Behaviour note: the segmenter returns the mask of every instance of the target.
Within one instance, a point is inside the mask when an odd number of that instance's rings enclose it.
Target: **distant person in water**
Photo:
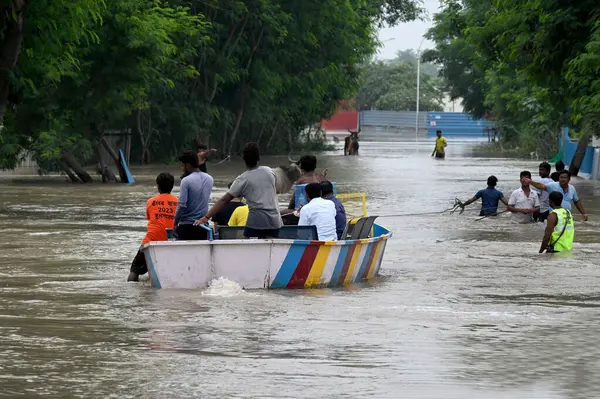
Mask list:
[[[167,233],[167,229],[173,229],[174,225],[174,218],[177,206],[178,198],[171,194],[174,184],[174,178],[171,174],[165,173],[160,173],[156,179],[156,183],[159,194],[149,199],[146,204],[147,232],[141,244],[142,246],[151,241],[166,241],[168,238]],[[128,281],[139,281],[139,276],[148,272],[145,256],[140,248],[131,265]]]
[[[551,253],[571,251],[573,246],[574,234],[574,224],[573,217],[570,211],[561,207],[561,205],[564,201],[562,193],[558,191],[554,191],[549,194],[549,204],[553,209],[547,219],[547,224],[539,252],[540,253],[546,252]]]
[[[534,215],[539,215],[540,205],[539,197],[536,191],[531,189],[529,184],[525,183],[527,181],[531,179],[531,173],[528,171],[522,171],[520,175],[521,188],[514,190],[511,195],[508,202],[509,206],[508,209],[512,214],[513,220],[519,223],[529,223],[534,221]]]
[[[580,200],[577,192],[574,186],[570,184],[571,173],[567,170],[562,170],[559,174],[559,182],[555,182],[544,184],[539,182],[529,181],[528,183],[532,186],[540,190],[546,191],[549,193],[556,192],[560,192],[563,196],[562,208],[564,208],[571,211],[573,203],[582,215],[584,221],[588,221],[588,217],[585,213],[584,207]]]
[[[508,202],[501,191],[497,190],[496,187],[498,180],[494,175],[487,178],[487,188],[478,191],[474,197],[463,203],[459,201],[459,206],[463,208],[480,199],[482,200],[482,205],[480,213],[480,216],[496,216],[499,203],[500,201],[508,207],[509,206]]]
[[[442,131],[437,129],[436,134],[436,138],[434,150],[431,156],[435,156],[435,158],[445,158],[445,149],[447,146],[447,140],[444,136],[443,138]]]
[[[559,180],[559,176],[561,171],[565,170],[565,165],[562,161],[558,161],[555,165],[555,167],[556,171],[552,173],[550,177],[554,182],[558,182]]]
[[[197,145],[197,153],[199,160],[199,168],[201,172],[207,173],[206,160],[208,156],[212,153],[217,152],[217,150],[215,149],[208,149],[207,145],[202,144]]]
[[[538,188],[532,187],[538,194],[540,202],[540,213],[536,219],[535,214],[533,218],[541,222],[545,222],[551,210],[548,202],[549,192],[544,190],[536,189]],[[551,170],[551,165],[547,162],[542,162],[539,166],[539,175],[540,177],[539,182],[545,184],[551,183],[554,181],[550,178]]]
[[[246,144],[243,151],[243,157],[247,170],[236,178],[228,192],[216,202],[206,215],[195,222],[195,224],[203,224],[219,212],[230,202],[235,198],[244,197],[248,204],[249,212],[244,232],[245,238],[277,238],[282,224],[277,199],[275,173],[269,166],[259,166],[260,157],[258,144],[252,142]]]
[[[199,226],[195,226],[194,222],[202,217],[207,213],[209,200],[212,192],[213,184],[213,178],[209,175],[200,171],[199,167],[197,154],[193,151],[185,151],[179,158],[183,169],[187,176],[182,179],[180,186],[180,192],[175,219],[175,231],[178,240],[204,240],[208,239],[208,235],[207,230]]]

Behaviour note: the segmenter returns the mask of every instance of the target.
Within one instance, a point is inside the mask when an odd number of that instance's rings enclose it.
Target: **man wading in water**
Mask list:
[[[528,184],[540,190],[546,191],[550,193],[555,192],[560,192],[563,196],[563,203],[560,205],[571,212],[572,204],[574,204],[582,216],[584,221],[588,221],[588,217],[586,214],[577,192],[574,186],[570,184],[571,175],[568,170],[559,171],[559,181],[546,184],[529,180],[524,184]]]
[[[198,220],[194,224],[205,224],[211,218],[224,209],[225,205],[235,198],[244,197],[249,207],[249,212],[244,233],[245,238],[277,238],[282,224],[277,199],[275,173],[270,167],[257,165],[260,159],[258,145],[252,142],[246,144],[243,151],[243,158],[246,164],[247,170],[235,179],[228,193],[218,200],[205,216]]]
[[[508,207],[510,207],[502,192],[495,188],[499,179],[492,175],[487,180],[488,187],[486,189],[480,190],[476,193],[474,197],[463,203],[459,202],[459,206],[463,208],[481,198],[482,202],[482,207],[480,212],[480,216],[497,216],[497,209],[500,201]]]
[[[447,147],[447,140],[446,138],[442,136],[442,131],[437,129],[436,133],[437,137],[435,143],[435,147],[433,152],[431,156],[435,156],[435,158],[445,158],[445,147]]]
[[[574,235],[574,224],[572,215],[570,211],[561,207],[563,200],[563,194],[557,191],[549,193],[549,205],[554,209],[550,213],[547,219],[547,224],[539,253],[546,251],[549,253],[563,252],[572,250]]]

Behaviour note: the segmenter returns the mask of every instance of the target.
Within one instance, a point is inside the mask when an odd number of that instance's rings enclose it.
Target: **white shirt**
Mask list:
[[[308,226],[312,225],[316,226],[319,240],[322,241],[326,241],[337,240],[336,227],[336,223],[335,219],[336,213],[335,205],[332,201],[320,198],[314,198],[307,204],[302,207],[300,211],[299,226]]]
[[[518,209],[534,209],[540,206],[540,202],[539,197],[536,191],[530,189],[530,193],[529,198],[525,193],[522,188],[520,188],[513,191],[508,202],[512,206]],[[527,223],[532,221],[532,215],[530,214],[513,213],[512,216],[514,220],[520,223]]]

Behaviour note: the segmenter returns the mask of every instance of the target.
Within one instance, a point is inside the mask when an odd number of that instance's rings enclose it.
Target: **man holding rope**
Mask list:
[[[458,206],[464,209],[465,207],[481,198],[482,202],[482,208],[481,206],[480,216],[497,216],[497,209],[500,201],[508,207],[510,206],[503,193],[495,188],[499,179],[492,175],[487,180],[487,188],[477,192],[474,197],[463,203],[459,201]]]

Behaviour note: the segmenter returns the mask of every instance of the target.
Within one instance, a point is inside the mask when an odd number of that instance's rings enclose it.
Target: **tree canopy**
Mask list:
[[[133,157],[142,162],[173,160],[180,151],[200,142],[219,148],[223,155],[237,153],[246,141],[257,141],[265,151],[290,151],[303,130],[330,116],[341,100],[352,98],[361,86],[363,67],[377,49],[376,29],[381,26],[412,20],[422,16],[420,0],[333,0],[329,2],[276,0],[122,0],[117,2],[82,0],[0,0],[0,125],[4,125],[0,138],[0,167],[14,168],[20,154],[30,152],[44,169],[53,170],[75,162],[92,162],[105,134],[114,130],[134,132]]]
[[[499,128],[502,140],[507,143],[548,156],[555,153],[561,127],[568,125],[582,133],[582,140],[586,142],[588,134],[597,134],[596,123],[586,124],[581,122],[597,119],[598,99],[597,86],[600,75],[597,68],[600,6],[597,2],[589,0],[573,2],[538,0],[444,0],[442,9],[434,18],[434,24],[427,36],[436,43],[436,49],[426,52],[424,58],[440,65],[440,75],[445,81],[452,99],[462,99],[465,110],[477,117],[493,119]]]

